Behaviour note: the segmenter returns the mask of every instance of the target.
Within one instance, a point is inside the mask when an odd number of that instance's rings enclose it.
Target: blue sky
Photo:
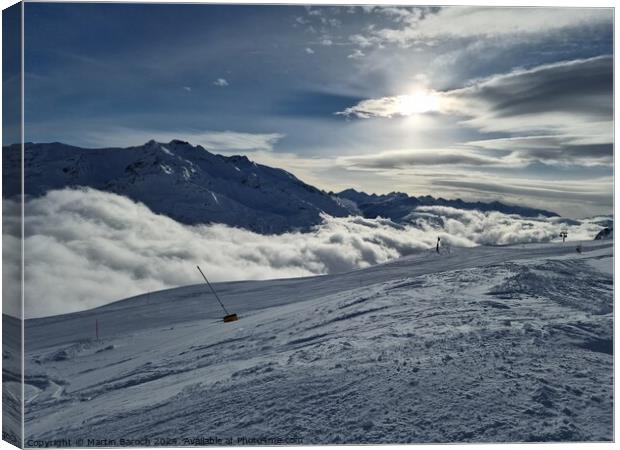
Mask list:
[[[26,140],[36,142],[58,141],[89,147],[138,145],[152,139],[167,141],[178,137],[221,154],[245,154],[256,161],[290,170],[303,180],[329,191],[350,187],[380,194],[396,190],[412,194],[503,201],[553,209],[569,217],[611,212],[612,206],[613,160],[612,47],[612,9],[332,7],[26,3],[25,104]]]

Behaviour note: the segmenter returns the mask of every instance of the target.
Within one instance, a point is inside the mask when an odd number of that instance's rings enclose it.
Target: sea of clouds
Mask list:
[[[420,207],[408,217],[410,224],[400,225],[386,219],[366,219],[358,217],[336,218],[325,216],[322,223],[309,232],[291,232],[279,235],[263,235],[221,224],[189,226],[152,212],[144,205],[118,195],[91,189],[62,189],[48,192],[45,196],[27,200],[25,204],[25,314],[27,318],[47,316],[87,309],[146,292],[202,282],[195,265],[200,265],[213,281],[282,278],[341,272],[369,266],[434,247],[437,237],[453,246],[497,245],[531,242],[545,242],[557,239],[560,229],[567,229],[571,240],[591,240],[601,228],[601,218],[573,221],[557,218],[533,219],[493,212],[468,211],[445,207]],[[20,225],[18,204],[6,199],[3,203],[3,245],[4,249],[3,290],[5,312],[19,316],[19,279]]]

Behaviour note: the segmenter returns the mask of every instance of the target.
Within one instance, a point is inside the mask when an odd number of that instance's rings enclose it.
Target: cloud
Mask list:
[[[475,82],[464,88],[442,93],[442,112],[470,117],[464,123],[486,132],[504,132],[543,131],[550,135],[550,130],[558,130],[568,134],[600,135],[601,131],[611,143],[613,108],[613,56],[601,56],[592,58],[568,61],[544,65],[529,69],[517,69],[508,74],[498,75]]]
[[[340,7],[327,7],[321,8],[315,7],[314,9],[310,8],[307,8],[306,13],[306,17],[297,22],[304,25],[312,23],[318,27],[325,29],[329,27],[334,28],[338,28],[342,26],[342,21],[335,17],[329,17],[340,13]]]
[[[447,165],[451,166],[455,165],[474,166],[500,166],[505,167],[520,163],[509,158],[502,158],[492,157],[473,152],[469,149],[450,149],[446,150],[428,149],[389,151],[370,155],[350,156],[338,158],[338,162],[347,167],[374,169],[398,169],[410,166],[418,167],[423,166]]]
[[[192,88],[188,86],[183,86],[183,89],[188,92],[191,92],[192,90]]]
[[[342,21],[339,21],[341,20],[334,18],[332,18],[327,20],[327,23],[331,26],[335,28],[338,28],[342,26]]]
[[[560,126],[568,115],[589,122],[610,121],[613,110],[613,56],[601,56],[582,60],[575,60],[539,66],[531,69],[516,69],[511,72],[475,81],[463,88],[446,91],[427,91],[425,95],[436,99],[438,112],[471,117],[466,123],[487,131],[513,131],[521,129],[537,129]],[[379,117],[392,118],[403,114],[402,104],[410,95],[405,94],[364,100],[336,114],[355,116],[362,118]],[[507,122],[516,117],[519,121]]]
[[[363,119],[378,118],[396,118],[410,116],[412,112],[438,114],[457,117],[461,126],[474,128],[483,133],[500,133],[509,134],[506,138],[468,142],[463,145],[480,149],[508,151],[513,152],[513,159],[564,163],[599,164],[611,164],[613,155],[613,56],[601,56],[592,58],[575,60],[543,65],[528,69],[516,69],[508,73],[477,80],[463,88],[445,91],[428,91],[422,94],[390,96],[363,100],[335,114]],[[425,112],[424,104],[433,105]]]
[[[431,184],[437,187],[446,187],[457,188],[462,191],[469,190],[479,195],[485,192],[496,196],[515,195],[528,197],[545,201],[540,206],[549,208],[549,201],[559,201],[588,202],[592,204],[609,206],[613,204],[613,192],[610,188],[613,184],[613,178],[605,177],[595,180],[581,181],[553,181],[501,178],[495,177],[491,179],[480,177],[476,179],[461,177],[439,176],[431,180]]]
[[[230,131],[216,132],[213,131],[196,135],[190,139],[194,142],[199,143],[208,150],[217,151],[269,151],[273,150],[273,146],[285,136],[279,133],[258,134],[252,133],[246,133]]]
[[[510,151],[515,158],[524,161],[535,161],[568,164],[579,164],[585,166],[613,164],[613,144],[605,142],[596,142],[601,139],[605,140],[604,136],[552,135],[542,136],[528,136],[501,138],[467,142],[465,145],[488,150]]]
[[[354,44],[362,48],[366,48],[371,47],[374,45],[374,41],[370,38],[357,34],[358,35],[353,35],[349,37],[349,40]]]
[[[613,21],[613,10],[609,8],[513,8],[506,7],[496,8],[451,6],[446,8],[416,8],[410,9],[390,7],[386,8],[377,7],[372,10],[373,13],[391,16],[395,22],[395,27],[374,28],[363,34],[353,35],[353,39],[362,39],[377,46],[392,44],[404,47],[408,47],[427,43],[433,40],[484,38],[489,39],[505,38],[513,40],[518,39],[530,39],[534,35],[546,35],[563,30],[604,25],[611,26]]]
[[[396,7],[390,7],[392,6],[384,7],[378,6],[373,10],[375,13],[383,15],[391,18],[397,22],[413,23],[419,20],[423,17],[424,12],[427,8]]]
[[[180,139],[189,141],[196,145],[201,145],[210,151],[219,152],[235,152],[244,151],[248,152],[261,151],[272,151],[274,146],[286,136],[280,133],[250,133],[230,130],[220,131],[172,130],[168,131],[133,129],[121,127],[100,127],[94,131],[78,130],[82,141],[72,139],[72,134],[64,138],[69,142],[78,143],[85,146],[102,148],[109,147],[123,147],[141,145],[150,140],[154,140],[158,142],[169,142],[175,139]]]
[[[220,87],[224,87],[229,86],[229,85],[228,81],[224,78],[217,78],[213,83],[213,85]]]
[[[355,49],[352,53],[347,56],[347,58],[352,59],[357,59],[362,58],[366,55],[359,49]]]
[[[603,228],[596,223],[600,218],[596,218],[579,221],[568,221],[559,217],[551,218],[525,218],[515,215],[508,215],[497,212],[482,212],[474,210],[464,210],[441,206],[418,207],[409,219],[417,226],[424,230],[440,231],[444,233],[446,241],[464,245],[505,245],[522,243],[547,242],[556,239],[560,228],[567,229],[572,240],[590,240],[594,238],[593,231]]]
[[[354,105],[334,114],[349,117],[351,116],[363,119],[376,118],[385,118],[406,117],[411,115],[413,111],[408,106],[411,102],[411,95],[398,95],[371,99],[365,99]],[[433,96],[438,98],[439,94],[435,92],[428,92],[427,96]],[[349,57],[355,57],[350,54]]]
[[[313,49],[308,47],[306,47],[305,50],[306,53],[309,54],[313,54],[315,53]]]
[[[387,151],[372,154],[337,157],[337,163],[345,168],[368,169],[401,169],[409,167],[442,166],[442,170],[453,166],[492,167],[504,169],[525,168],[532,163],[553,163],[566,165],[595,166],[613,164],[613,144],[572,144],[565,138],[553,136],[530,136],[532,137],[504,138],[468,142],[460,147],[441,149],[414,149]]]
[[[66,189],[48,192],[44,197],[28,199],[26,204],[25,239],[26,317],[37,317],[83,310],[141,293],[201,282],[195,268],[198,263],[214,281],[291,277],[340,272],[376,264],[433,247],[437,234],[446,242],[461,246],[548,241],[557,235],[559,225],[556,219],[534,220],[494,213],[482,213],[445,208],[421,208],[411,216],[411,225],[402,226],[385,219],[341,218],[324,217],[324,222],[309,233],[287,233],[275,236],[266,236],[223,225],[186,226],[164,216],[154,214],[145,206],[118,195],[90,189]],[[11,279],[19,271],[19,209],[14,201],[6,199],[3,203],[4,224],[3,235],[5,255],[3,271],[4,286],[15,286]],[[569,238],[590,240],[602,227],[589,221],[569,226]],[[19,314],[19,294],[4,290],[5,313]]]

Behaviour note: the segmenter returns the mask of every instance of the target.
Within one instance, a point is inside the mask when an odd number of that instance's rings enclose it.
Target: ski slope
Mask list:
[[[240,315],[240,322],[221,323],[222,312],[205,285],[200,284],[139,296],[83,312],[26,321],[26,440],[103,439],[107,445],[121,445],[120,439],[136,439],[136,444],[201,445],[209,438],[283,439],[293,443],[379,443],[525,441],[612,441],[613,241],[586,243],[580,255],[573,244],[533,244],[503,247],[453,248],[450,255],[426,252],[373,267],[342,274],[296,279],[221,283],[214,285],[229,310]],[[95,321],[101,337],[95,340]]]

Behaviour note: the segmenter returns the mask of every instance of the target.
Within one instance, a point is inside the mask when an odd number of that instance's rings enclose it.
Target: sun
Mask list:
[[[410,116],[416,114],[421,114],[436,111],[439,109],[439,96],[430,91],[419,91],[409,95],[402,95],[397,98],[397,107],[398,113],[404,116]]]

